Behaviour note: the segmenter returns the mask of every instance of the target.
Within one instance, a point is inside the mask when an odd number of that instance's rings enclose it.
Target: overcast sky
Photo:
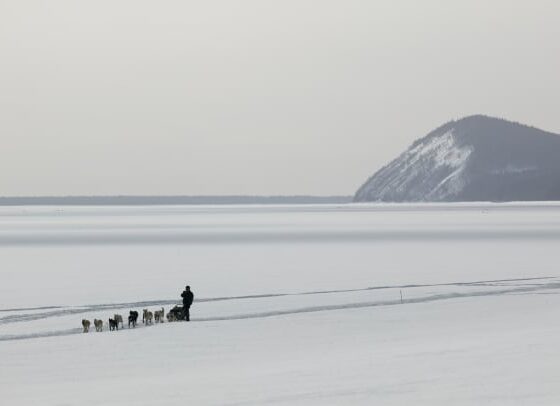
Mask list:
[[[304,0],[106,1],[49,1],[0,0],[0,195],[215,194],[352,194],[367,178],[415,140],[446,121],[475,113],[494,115],[560,133],[560,1],[469,0],[351,1]]]

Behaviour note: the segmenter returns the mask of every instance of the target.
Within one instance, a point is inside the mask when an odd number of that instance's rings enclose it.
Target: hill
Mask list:
[[[507,201],[537,201],[560,200],[560,136],[518,123],[480,115],[476,115],[447,123],[415,142],[403,153],[368,179],[354,196],[354,201],[414,202]]]

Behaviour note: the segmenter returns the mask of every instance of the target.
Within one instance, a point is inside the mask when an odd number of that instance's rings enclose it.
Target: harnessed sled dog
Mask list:
[[[164,321],[164,317],[165,311],[164,313],[164,309],[162,306],[161,310],[155,311],[154,314],[154,318],[156,323],[163,323]]]
[[[90,322],[90,321],[86,319],[82,319],[83,333],[85,333],[89,332],[89,328],[91,323]]]
[[[153,313],[147,309],[143,309],[143,323],[148,324],[152,324],[153,322]]]
[[[103,321],[98,319],[94,319],[94,324],[96,332],[102,332],[103,330]]]
[[[131,324],[133,326],[131,327],[136,327],[137,320],[139,316],[139,313],[136,311],[131,311],[129,312],[128,321],[128,327],[130,328]]]
[[[118,325],[119,323],[115,320],[111,318],[109,318],[109,325],[110,331],[117,330],[118,332]]]

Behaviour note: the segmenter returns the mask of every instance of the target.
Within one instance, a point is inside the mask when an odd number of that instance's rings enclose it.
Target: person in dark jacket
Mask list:
[[[190,291],[190,286],[186,286],[185,292],[184,290],[181,295],[183,302],[183,314],[184,320],[189,321],[190,321],[190,306],[192,305],[194,298],[194,296],[191,290]]]

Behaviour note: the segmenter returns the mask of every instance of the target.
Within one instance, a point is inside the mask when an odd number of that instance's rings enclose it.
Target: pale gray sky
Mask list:
[[[55,1],[1,0],[0,5],[0,195],[203,194],[353,194],[366,178],[416,139],[446,121],[475,113],[499,116],[560,133],[560,1],[530,0],[392,0],[378,1],[328,0],[84,1]]]

